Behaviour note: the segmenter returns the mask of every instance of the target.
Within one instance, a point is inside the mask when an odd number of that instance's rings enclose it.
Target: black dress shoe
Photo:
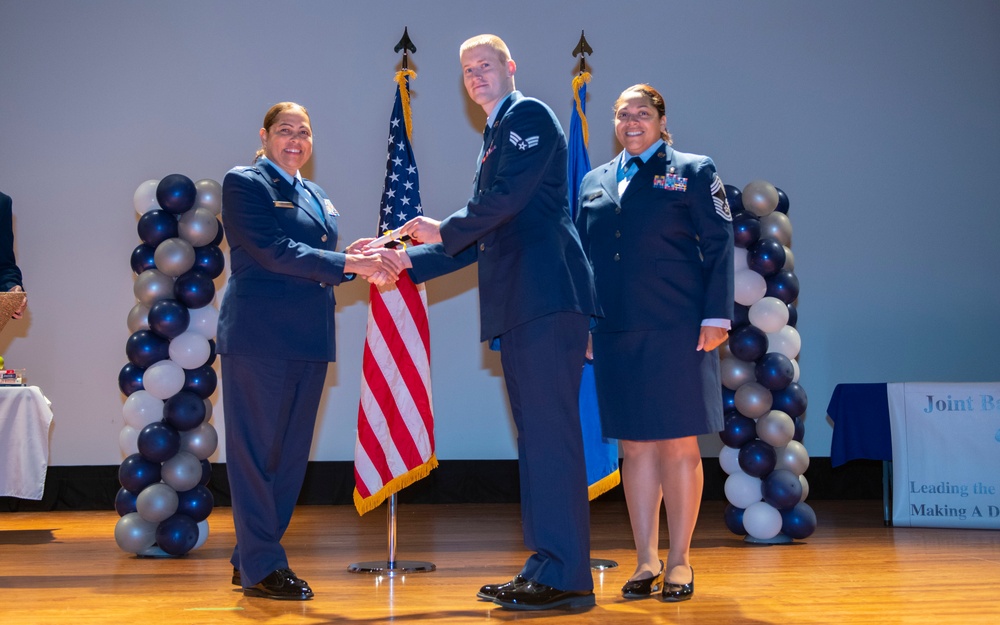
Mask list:
[[[478,597],[492,601],[502,591],[511,590],[527,582],[526,578],[518,574],[514,578],[507,582],[500,584],[489,584],[482,586],[477,595]]]
[[[664,585],[662,593],[662,600],[666,602],[676,602],[685,601],[691,599],[694,591],[694,579],[693,567],[690,567],[692,576],[691,582],[684,584],[677,584],[667,581]]]
[[[314,596],[312,591],[306,582],[300,579],[290,570],[286,568],[275,570],[256,585],[243,590],[244,596],[259,597],[281,600],[308,600]]]
[[[242,586],[241,579],[241,574],[238,568],[234,567],[231,581],[233,586]]]
[[[529,581],[510,590],[501,591],[493,601],[506,609],[521,610],[546,610],[560,607],[569,608],[589,607],[594,606],[596,602],[594,593],[590,591],[564,591],[533,581]]]
[[[623,597],[628,599],[647,598],[651,596],[653,592],[659,592],[663,581],[664,571],[664,564],[661,559],[659,573],[652,577],[648,578],[627,581],[622,588],[622,593]]]

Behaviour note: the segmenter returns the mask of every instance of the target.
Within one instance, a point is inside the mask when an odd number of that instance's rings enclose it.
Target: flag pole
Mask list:
[[[580,121],[583,149],[585,154],[588,134],[584,112],[585,104],[581,99],[579,94],[585,82],[589,80],[589,75],[585,58],[587,54],[593,54],[593,50],[585,38],[584,31],[581,31],[581,36],[578,43],[572,52],[573,57],[579,57],[579,67],[578,76],[574,83],[574,99],[577,103],[574,113],[580,117]],[[610,475],[603,478],[599,483],[591,485],[589,496],[591,500],[606,490],[615,486],[619,483],[617,470]],[[590,558],[590,569],[601,571],[618,567],[618,562],[609,559]],[[573,185],[579,184],[579,180],[570,179],[568,184]],[[617,460],[617,442],[613,450]],[[572,191],[571,198],[575,198],[576,194]],[[571,212],[575,208],[571,206]],[[580,418],[583,419],[583,411]]]
[[[396,560],[397,526],[397,492],[393,491],[387,500],[387,558],[383,561],[369,561],[353,563],[348,566],[348,571],[360,573],[373,573],[391,576],[408,573],[433,571],[437,568],[433,563],[424,561]],[[400,40],[393,49],[398,53],[401,49],[403,54],[401,65],[403,71],[408,70],[408,52],[416,53],[416,49],[409,37],[405,26],[404,32]]]

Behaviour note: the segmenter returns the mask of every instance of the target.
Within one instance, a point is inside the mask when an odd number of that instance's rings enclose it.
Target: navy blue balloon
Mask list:
[[[164,241],[178,236],[178,226],[176,217],[164,210],[154,209],[146,212],[139,219],[137,225],[138,236],[144,242],[154,248]]]
[[[216,390],[218,382],[218,376],[212,367],[207,363],[195,369],[185,370],[185,381],[183,390],[197,395],[203,399],[210,397]]]
[[[177,278],[174,284],[174,294],[176,299],[189,308],[201,308],[212,302],[215,294],[215,287],[211,277],[201,269],[193,268]]]
[[[763,500],[780,511],[792,508],[800,501],[802,494],[802,485],[796,474],[786,469],[776,469],[763,478],[761,488]]]
[[[206,245],[206,246],[195,248],[195,262],[194,267],[202,270],[212,279],[217,278],[223,272],[225,265],[225,257],[218,245]]]
[[[792,303],[788,303],[787,307],[789,311],[789,319],[787,325],[795,327],[797,323],[797,310],[796,306]]]
[[[729,338],[729,348],[732,354],[742,361],[749,362],[754,362],[767,352],[768,344],[767,335],[761,329],[749,324],[735,329]]]
[[[161,462],[152,462],[144,458],[138,452],[125,458],[119,468],[118,476],[121,486],[134,493],[140,493],[146,486],[161,481]]]
[[[776,453],[773,446],[759,439],[755,439],[748,442],[741,447],[738,456],[740,468],[746,473],[754,477],[762,478],[774,470],[776,463]]]
[[[130,363],[140,368],[145,369],[156,362],[167,359],[169,355],[169,341],[159,336],[150,330],[143,329],[133,333],[126,342],[126,355]]]
[[[137,366],[130,362],[124,365],[119,373],[118,380],[119,388],[124,395],[128,396],[137,391],[144,389],[143,382],[143,376],[145,369]]]
[[[808,402],[806,393],[802,387],[796,382],[791,382],[785,389],[778,391],[772,391],[772,410],[779,410],[784,412],[793,418],[801,416],[805,412]]]
[[[206,415],[206,409],[203,399],[193,392],[182,390],[165,400],[163,410],[164,420],[179,431],[187,431],[199,426],[203,422]]]
[[[197,190],[193,180],[181,174],[171,174],[161,179],[156,190],[156,198],[158,203],[164,210],[173,215],[179,215],[191,209],[194,205],[197,195]]]
[[[199,534],[197,522],[185,514],[177,513],[159,523],[155,531],[156,544],[166,553],[177,556],[184,555],[194,547],[197,542]]]
[[[190,313],[188,307],[173,299],[163,299],[154,303],[148,314],[148,323],[151,330],[164,338],[171,339],[180,335],[188,328],[190,321]]]
[[[202,476],[199,485],[203,486],[207,486],[207,485],[211,479],[212,473],[212,467],[210,462],[206,459],[201,459],[202,472]]]
[[[210,355],[205,364],[210,367],[215,362],[217,354],[216,344],[213,338],[208,340],[210,348]]]
[[[791,304],[797,299],[799,292],[799,283],[798,279],[793,272],[782,270],[771,276],[765,278],[766,286],[766,291],[765,296],[774,297],[787,304]]]
[[[148,269],[155,269],[154,255],[155,251],[155,247],[146,243],[142,243],[135,248],[131,255],[130,264],[133,272],[137,275]]]
[[[124,488],[120,488],[116,495],[114,504],[116,512],[121,516],[137,511],[136,502],[138,495]]]
[[[177,512],[185,515],[193,519],[196,523],[205,520],[210,514],[214,505],[214,498],[209,490],[205,486],[199,485],[188,491],[178,492],[178,505]]]
[[[724,522],[727,528],[733,533],[737,535],[747,535],[744,525],[743,520],[745,509],[736,507],[729,503],[724,510]]]
[[[732,214],[736,214],[745,210],[744,209],[742,198],[742,193],[741,189],[733,185],[725,184],[724,188],[729,206]]]
[[[734,411],[736,410],[735,403],[735,391],[722,386],[721,390],[723,403],[723,408],[724,412]]]
[[[749,306],[747,306],[734,302],[734,309],[733,326],[734,328],[750,324],[748,314],[749,310]]]
[[[224,229],[221,220],[217,219],[218,223],[217,235],[213,240],[210,245],[219,246],[222,242],[224,238]]]
[[[789,209],[789,200],[787,196],[784,191],[776,187],[776,189],[778,196],[778,203],[775,209],[778,212],[782,213],[787,214]]]
[[[790,359],[782,353],[776,352],[768,352],[758,360],[755,367],[755,373],[756,381],[771,391],[783,390],[791,383],[794,377],[794,368]]]
[[[726,415],[724,428],[719,434],[721,439],[725,445],[734,448],[740,448],[748,442],[756,438],[756,422],[753,420],[735,411]]]
[[[748,267],[766,278],[775,274],[782,269],[786,260],[786,254],[785,249],[781,243],[772,237],[763,237],[748,247],[747,258]]]
[[[137,439],[137,447],[140,454],[149,461],[162,463],[176,455],[180,448],[180,436],[176,429],[170,425],[161,421],[157,421],[146,425],[139,433]]]
[[[782,523],[782,533],[794,539],[803,539],[813,534],[817,526],[817,519],[814,511],[807,503],[801,502],[790,509],[781,511]]]
[[[761,229],[758,217],[748,211],[741,211],[733,216],[732,226],[734,231],[734,243],[736,247],[744,248],[748,248],[760,238]]]
[[[804,422],[801,416],[793,417],[794,429],[793,440],[802,443],[804,438]]]

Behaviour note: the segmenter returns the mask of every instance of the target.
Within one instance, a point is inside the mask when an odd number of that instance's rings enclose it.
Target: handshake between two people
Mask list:
[[[352,243],[345,251],[347,255],[345,266],[345,273],[355,273],[377,287],[393,284],[405,270],[413,267],[404,245],[400,246],[399,242],[405,240],[422,243],[435,243],[441,241],[439,221],[425,217],[415,217],[398,229],[378,238],[362,238]]]

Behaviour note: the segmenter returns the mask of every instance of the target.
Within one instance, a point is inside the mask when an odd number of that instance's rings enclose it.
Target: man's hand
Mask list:
[[[398,231],[403,235],[407,235],[417,241],[424,243],[438,243],[442,241],[440,233],[440,221],[435,220],[427,217],[417,217],[404,224]]]

